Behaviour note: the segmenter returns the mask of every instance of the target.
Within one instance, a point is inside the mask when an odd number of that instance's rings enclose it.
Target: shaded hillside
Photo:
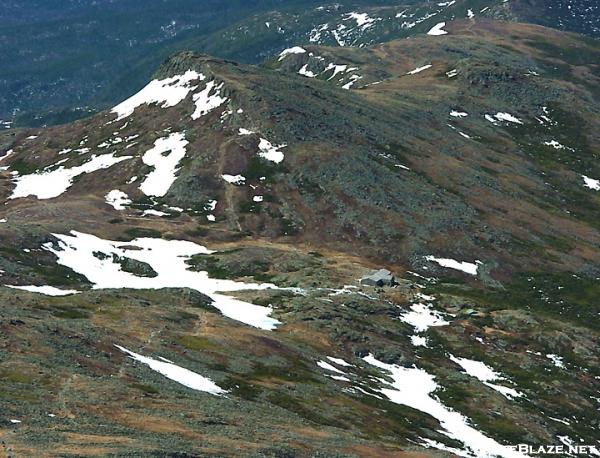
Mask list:
[[[74,167],[101,153],[132,156],[117,169],[80,177],[66,193],[84,199],[91,187],[99,198],[116,186],[142,207],[167,205],[200,211],[209,201],[219,202],[215,210],[218,225],[247,234],[298,239],[353,248],[372,258],[419,268],[423,257],[432,253],[483,261],[486,273],[501,279],[516,269],[551,268],[593,274],[598,261],[592,248],[598,244],[598,196],[582,177],[600,178],[596,157],[598,124],[595,84],[597,48],[568,35],[554,34],[560,41],[547,39],[549,31],[531,26],[513,25],[510,40],[501,35],[495,22],[464,22],[451,24],[449,36],[429,36],[394,42],[367,50],[308,47],[305,53],[287,54],[264,67],[253,67],[184,54],[169,60],[156,77],[161,80],[193,70],[204,77],[202,99],[210,108],[199,112],[190,95],[172,108],[140,107],[119,122],[108,113],[64,127],[43,131],[33,140],[27,131],[17,138],[4,164],[23,175],[59,167]],[[189,144],[176,181],[166,195],[151,199],[128,179],[149,173],[141,157],[158,139],[168,137],[167,132],[181,132]],[[262,153],[264,144],[282,157],[271,161]],[[13,200],[12,206],[38,206],[36,200]],[[231,184],[220,176],[243,176],[246,181]],[[547,49],[564,45],[565,58]],[[263,195],[263,202],[253,203],[253,194]],[[569,60],[579,46],[578,61]],[[532,248],[541,256],[530,257]],[[6,182],[7,197],[12,186]]]

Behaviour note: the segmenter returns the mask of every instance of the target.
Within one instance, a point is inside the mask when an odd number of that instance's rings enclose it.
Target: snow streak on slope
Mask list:
[[[63,290],[50,286],[16,286],[8,285],[9,288],[21,290],[41,294],[48,296],[57,296],[55,297],[77,294],[79,293],[79,291],[73,290]]]
[[[163,108],[173,107],[185,99],[190,92],[197,88],[191,83],[198,80],[204,80],[205,76],[189,69],[185,74],[175,76],[161,80],[153,80],[138,93],[113,108],[112,112],[118,115],[117,121],[132,115],[136,108],[144,104],[149,105],[154,103],[159,104]]]
[[[287,55],[294,54],[301,54],[306,53],[306,50],[301,47],[297,46],[290,48],[286,49],[279,54],[279,61],[283,60]]]
[[[176,179],[176,175],[180,161],[185,157],[186,151],[186,147],[189,143],[185,138],[185,134],[181,133],[173,133],[167,137],[156,140],[153,148],[147,151],[144,155],[142,159],[145,164],[154,168],[140,185],[140,190],[145,194],[149,196],[161,197],[165,196]]]
[[[480,262],[471,263],[464,261],[460,262],[452,259],[444,258],[437,258],[433,256],[426,256],[425,259],[436,263],[443,267],[452,269],[459,270],[468,274],[473,275],[477,275],[478,270]]]
[[[213,306],[220,310],[225,316],[249,325],[267,330],[273,329],[280,323],[269,316],[272,310],[270,307],[258,306],[217,293],[247,290],[262,290],[276,287],[271,284],[262,284],[246,283],[208,278],[208,272],[190,272],[186,263],[193,255],[214,253],[205,247],[186,241],[145,238],[137,239],[130,242],[119,242],[107,240],[88,234],[72,231],[71,235],[53,234],[60,242],[57,248],[51,243],[44,245],[44,249],[56,254],[59,263],[86,277],[94,285],[94,289],[141,289],[190,288],[205,294],[214,301]],[[140,277],[122,270],[121,265],[113,261],[113,257],[133,259],[148,264],[158,274],[154,278]]]
[[[512,399],[523,395],[519,392],[512,388],[496,384],[490,382],[506,380],[504,377],[482,362],[454,356],[455,355],[450,355],[451,360],[463,368],[468,375],[477,379],[489,387],[500,393],[509,399]]]
[[[439,421],[443,429],[440,431],[449,437],[465,444],[466,450],[455,452],[461,456],[483,458],[499,457],[514,458],[523,458],[524,455],[505,446],[488,437],[470,425],[467,418],[445,406],[433,394],[438,387],[433,376],[424,370],[415,367],[407,368],[384,363],[376,359],[372,354],[362,359],[367,363],[379,368],[393,379],[392,383],[382,380],[390,387],[377,390],[394,403],[407,406],[430,415]],[[439,445],[428,441],[427,445],[434,446]]]
[[[407,75],[413,75],[419,73],[432,67],[431,63],[423,66],[415,68],[415,69],[407,73]]]
[[[120,350],[128,355],[134,360],[142,363],[148,366],[153,370],[170,379],[180,384],[195,390],[209,393],[215,395],[223,395],[225,391],[208,378],[169,362],[156,360],[133,352],[118,345],[114,345]]]

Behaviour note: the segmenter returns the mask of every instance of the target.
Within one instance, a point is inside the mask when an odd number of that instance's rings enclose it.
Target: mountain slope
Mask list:
[[[188,150],[202,152],[188,156],[169,192],[154,199],[157,203],[192,209],[217,199],[216,215],[226,226],[269,236],[286,235],[286,230],[306,240],[357,244],[356,248],[381,260],[406,262],[442,249],[448,254],[471,252],[470,259],[486,259],[501,272],[510,272],[513,266],[546,266],[548,259],[534,259],[514,248],[520,243],[534,244],[553,253],[552,266],[585,272],[598,261],[584,246],[597,244],[597,196],[582,177],[600,177],[594,153],[598,140],[596,94],[590,86],[598,70],[594,63],[547,60],[545,30],[522,26],[513,27],[514,36],[525,35],[517,44],[530,55],[508,49],[493,22],[457,23],[447,37],[426,37],[390,43],[368,50],[315,49],[304,53],[285,55],[268,66],[281,66],[280,72],[183,54],[167,62],[157,77],[160,81],[192,70],[205,79],[189,82],[188,96],[171,109],[139,108],[115,123],[109,114],[51,130],[29,141],[25,132],[12,148],[15,153],[3,162],[11,169],[25,174],[37,169],[78,166],[101,152],[134,157],[119,167],[117,181],[112,173],[98,173],[97,192],[102,196],[116,183],[137,201],[148,200],[137,183],[126,184],[131,177],[147,175],[147,167],[141,159],[150,146],[179,131],[189,143]],[[592,60],[598,50],[573,37],[561,36],[565,46],[581,46]],[[234,186],[220,176],[246,176],[245,186]],[[195,105],[190,98],[192,86],[206,87]],[[66,194],[88,192],[88,185],[76,183]],[[286,160],[265,160],[265,146]],[[301,69],[320,75],[326,82],[296,74]],[[266,201],[253,208],[251,194],[264,194]],[[336,72],[329,64],[353,66],[357,70]],[[360,216],[366,211],[378,214],[378,218],[366,220]],[[356,75],[350,91],[339,89],[353,80]],[[553,66],[562,64],[560,77]],[[57,151],[72,150],[57,157]]]
[[[0,39],[3,44],[0,57],[11,64],[0,71],[0,127],[53,125],[83,117],[111,105],[142,86],[162,59],[181,50],[190,50],[249,63],[257,63],[285,48],[300,44],[363,46],[425,33],[437,24],[463,18],[487,18],[536,23],[549,27],[581,33],[597,38],[599,29],[597,7],[592,0],[543,2],[527,0],[461,0],[438,2],[409,0],[405,2],[356,0],[342,4],[289,0],[250,2],[228,2],[177,0],[166,3],[155,1],[147,2],[142,11],[137,1],[115,2],[58,2],[38,4],[9,2],[1,13]],[[103,33],[109,26],[111,33]]]
[[[0,259],[3,304],[2,434],[15,454],[102,454],[288,456],[524,456],[507,448],[518,443],[540,445],[569,440],[598,444],[597,392],[599,387],[598,256],[598,45],[577,36],[530,25],[498,23],[478,18],[446,24],[447,35],[424,35],[362,49],[310,46],[289,50],[257,67],[185,52],[166,61],[148,87],[108,112],[64,126],[3,133],[1,238]],[[382,265],[398,276],[397,288],[359,286],[356,279]]]

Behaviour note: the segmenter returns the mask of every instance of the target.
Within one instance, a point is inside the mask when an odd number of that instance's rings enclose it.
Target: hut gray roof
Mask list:
[[[379,286],[392,285],[394,282],[394,276],[389,270],[385,269],[380,269],[364,277],[360,280],[361,284],[366,285],[375,286]]]

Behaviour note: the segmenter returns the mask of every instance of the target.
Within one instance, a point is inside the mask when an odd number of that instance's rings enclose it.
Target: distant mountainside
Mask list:
[[[430,7],[444,10],[412,27],[400,25],[426,16],[425,11],[322,10],[321,37],[311,42],[307,22],[297,27],[308,40],[282,49],[269,39],[255,49],[278,49],[261,64],[246,64],[187,51],[169,57],[140,91],[108,110],[69,124],[42,129],[10,129],[0,134],[0,297],[3,302],[0,381],[0,432],[7,455],[342,457],[525,457],[513,445],[600,444],[598,393],[600,389],[600,160],[600,42],[541,26],[493,19],[511,13],[504,4],[484,18],[482,1]],[[359,281],[378,269],[389,269],[396,285]],[[293,16],[271,17],[267,30],[296,22]],[[376,29],[400,38],[372,45]],[[246,31],[233,27],[231,54]]]
[[[0,12],[0,60],[5,63],[0,70],[0,124],[30,125],[55,124],[78,118],[112,104],[138,89],[151,75],[160,62],[174,52],[187,49],[186,40],[211,34],[255,14],[275,9],[284,11],[290,8],[307,8],[319,3],[314,0],[171,0],[167,1],[149,0],[142,4],[136,0],[119,0],[74,1],[60,0],[23,2],[10,0],[4,3]],[[347,4],[390,4],[386,0],[370,2],[355,0]]]
[[[299,44],[317,44],[341,46],[364,46],[422,33],[438,23],[466,17],[484,17],[534,23],[598,37],[600,24],[597,4],[591,0],[546,2],[530,0],[456,0],[444,2],[409,0],[404,2],[355,0],[341,4],[291,0],[251,1],[175,0],[167,3],[151,0],[140,12],[139,1],[121,1],[67,2],[63,1],[30,3],[9,2],[0,13],[0,60],[12,63],[0,69],[0,126],[36,126],[62,123],[85,116],[115,103],[141,87],[161,61],[177,51],[190,50],[248,63],[257,63],[287,47]]]
[[[530,22],[550,27],[573,32],[589,36],[597,39],[600,38],[600,4],[594,0],[564,0],[554,1],[532,0],[517,0],[511,3],[511,8],[515,15],[523,22]]]

